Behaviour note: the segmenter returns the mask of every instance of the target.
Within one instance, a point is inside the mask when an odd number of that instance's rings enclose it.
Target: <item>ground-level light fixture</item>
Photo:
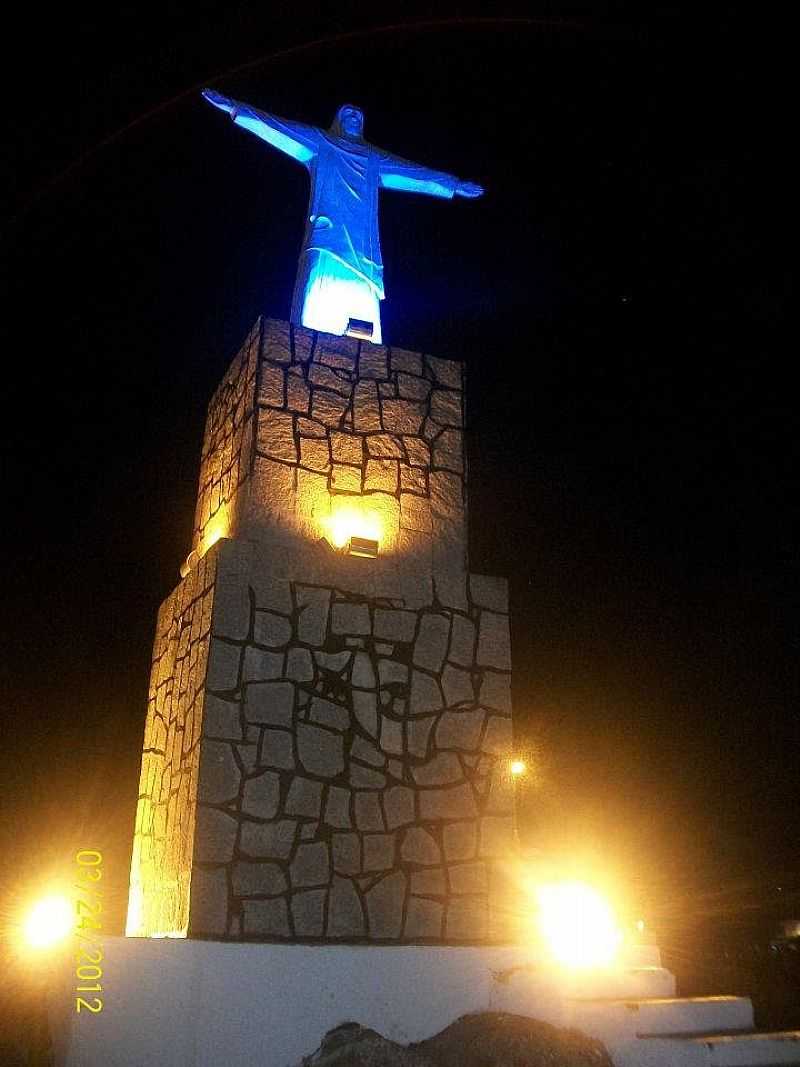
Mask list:
[[[349,555],[370,558],[376,558],[378,555],[379,542],[375,539],[368,538],[353,535],[349,538],[346,548]]]
[[[336,550],[349,555],[376,559],[379,553],[381,522],[377,514],[357,500],[351,498],[340,503],[336,502],[326,525],[326,539]]]
[[[613,965],[622,941],[622,933],[610,902],[597,890],[586,883],[574,881],[539,884],[535,889],[538,928],[545,945],[554,962],[563,967],[580,970],[604,968]]]
[[[75,924],[73,907],[67,897],[59,895],[44,897],[32,907],[23,923],[23,931],[26,943],[34,948],[48,948],[63,940],[72,930]]]
[[[518,759],[511,759],[509,766],[510,773],[515,777],[519,777],[525,774],[527,766],[524,760]]]

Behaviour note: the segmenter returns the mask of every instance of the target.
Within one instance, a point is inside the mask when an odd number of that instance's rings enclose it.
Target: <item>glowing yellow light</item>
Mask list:
[[[205,555],[216,542],[223,537],[227,536],[229,529],[228,517],[226,508],[223,506],[207,524],[205,528],[199,548],[200,556]]]
[[[126,925],[126,936],[131,937],[138,936],[141,931],[143,911],[143,895],[141,885],[132,882],[130,887],[129,904]]]
[[[332,545],[337,548],[344,548],[353,536],[380,542],[381,536],[381,523],[379,518],[371,509],[347,501],[340,504],[332,503],[332,511],[327,526],[327,536]]]
[[[39,901],[29,913],[24,923],[24,935],[29,945],[39,948],[43,948],[53,945],[68,935],[74,927],[73,910],[69,900],[62,896],[52,896]]]
[[[643,933],[645,928],[645,921],[641,918],[636,921],[636,928],[639,933]]]
[[[510,771],[512,775],[517,776],[523,775],[527,769],[526,764],[523,760],[511,760],[510,767]]]
[[[537,887],[536,894],[539,911],[538,917],[539,929],[552,956],[562,966],[579,969],[597,968],[610,965],[616,956],[622,937],[610,903],[592,887],[580,882],[561,882]]]

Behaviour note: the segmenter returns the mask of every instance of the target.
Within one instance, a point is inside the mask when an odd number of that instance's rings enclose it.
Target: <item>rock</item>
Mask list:
[[[488,889],[488,875],[485,863],[476,862],[455,865],[448,867],[448,873],[451,892],[455,894],[486,893]]]
[[[384,716],[382,717],[380,742],[382,750],[389,753],[397,755],[402,755],[403,751],[403,735],[402,724]]]
[[[509,756],[512,748],[512,720],[508,717],[493,716],[489,718],[481,748],[484,752],[500,756]]]
[[[228,813],[200,804],[197,809],[196,822],[194,861],[203,862],[227,862],[232,858],[236,832],[236,821]]]
[[[286,673],[288,677],[300,682],[305,682],[313,680],[314,674],[314,668],[312,659],[309,650],[304,648],[291,648],[287,654],[287,658]]]
[[[327,626],[330,591],[313,587],[297,586],[297,598],[300,611],[298,623],[298,636],[301,641],[313,646],[321,646],[324,642]]]
[[[314,722],[338,731],[346,731],[350,725],[350,715],[347,708],[316,696],[312,698],[310,710],[310,719]]]
[[[326,890],[321,889],[303,891],[292,894],[291,901],[291,907],[294,929],[296,937],[318,937],[322,935],[324,927],[324,906]]]
[[[448,901],[445,922],[445,939],[449,941],[466,941],[485,940],[488,930],[488,905],[485,897],[453,897]]]
[[[435,718],[434,716],[410,720],[407,725],[408,750],[410,754],[423,758],[427,756],[430,731]],[[478,727],[478,736],[481,731]],[[483,717],[481,714],[481,723]]]
[[[484,610],[481,614],[477,659],[478,665],[491,667],[503,671],[511,671],[510,637],[508,616]]]
[[[389,659],[380,659],[378,665],[380,682],[383,687],[394,683],[402,684],[406,684],[408,679],[408,668],[405,664]]]
[[[360,831],[384,831],[384,825],[378,796],[374,793],[363,791],[355,793],[355,809],[356,825]]]
[[[349,778],[349,784],[355,788],[374,789],[383,789],[386,784],[386,778],[383,773],[367,768],[355,763],[350,765]]]
[[[331,838],[332,846],[333,867],[337,873],[349,875],[357,875],[361,873],[360,847],[361,836],[354,833],[334,833]]]
[[[261,752],[261,764],[268,767],[286,770],[295,770],[295,761],[293,751],[293,739],[291,733],[282,730],[264,729]]]
[[[430,866],[438,866],[441,862],[441,858],[439,848],[434,838],[427,830],[415,826],[406,830],[403,836],[400,853],[402,859],[406,862]]]
[[[459,781],[464,777],[461,765],[456,755],[451,752],[443,752],[436,755],[424,765],[412,767],[412,773],[417,784],[422,786],[443,785]]]
[[[420,804],[420,815],[423,820],[454,820],[477,817],[477,813],[474,796],[468,783],[448,788],[421,789],[419,794]]]
[[[399,439],[389,434],[375,434],[367,437],[366,442],[367,448],[370,456],[378,459],[400,459],[404,458],[403,450]]]
[[[474,821],[461,821],[445,825],[443,831],[443,843],[446,860],[461,860],[474,858],[476,851],[476,845],[477,829]]]
[[[370,689],[374,688],[375,684],[375,675],[370,656],[366,652],[360,651],[355,654],[351,679],[352,685],[359,688]]]
[[[261,681],[280,678],[283,674],[284,655],[259,648],[251,646],[245,648],[242,678],[244,683]]]
[[[304,767],[309,773],[330,778],[334,777],[344,769],[343,740],[340,736],[322,728],[305,723],[298,723],[297,728],[297,742],[299,757]]]
[[[255,611],[254,643],[272,648],[280,648],[287,644],[291,636],[291,625],[287,619],[280,615],[263,611]]]
[[[333,938],[344,938],[363,937],[365,933],[364,917],[359,897],[352,880],[334,876],[332,888],[329,897],[326,936]]]
[[[375,692],[354,690],[352,694],[354,714],[357,720],[367,733],[374,737],[377,735],[377,720],[376,697]]]
[[[395,829],[400,826],[414,822],[414,795],[412,790],[403,786],[393,786],[383,793],[383,801],[386,818],[386,823],[389,829]]]
[[[412,894],[420,896],[444,896],[446,892],[446,883],[443,868],[437,867],[412,872],[410,878],[410,888]]]
[[[285,806],[286,814],[315,818],[319,817],[321,804],[322,784],[296,775],[291,782]]]
[[[297,462],[297,449],[294,434],[292,413],[271,410],[260,410],[257,422],[257,448],[258,452],[279,460],[293,464]]]
[[[206,684],[208,689],[218,691],[234,690],[238,684],[239,669],[241,654],[240,646],[230,645],[218,639],[212,639],[208,663]]]
[[[244,935],[256,935],[286,937],[290,936],[287,905],[283,898],[269,900],[245,900],[242,905],[243,929]]]
[[[475,605],[495,612],[508,613],[508,580],[502,577],[470,574],[470,596]]]
[[[287,888],[285,876],[280,866],[275,863],[236,862],[233,868],[233,891],[238,896],[261,895],[277,895],[283,893]]]
[[[439,710],[443,705],[443,699],[439,685],[435,678],[418,670],[413,670],[412,677],[410,699],[410,714],[413,716]]]
[[[480,688],[480,703],[485,706],[502,712],[511,715],[511,675],[506,673],[498,673],[486,670],[483,675]]]
[[[290,867],[290,876],[293,887],[300,886],[314,886],[327,885],[330,880],[330,858],[327,844],[322,842],[299,844]]]
[[[475,627],[471,620],[461,615],[453,615],[451,639],[448,659],[454,663],[466,667],[471,667],[474,659],[475,643]]]
[[[403,1047],[355,1023],[347,1023],[329,1032],[324,1038],[318,1051],[302,1062],[309,1067],[453,1067],[547,1067],[613,1067],[612,1061],[601,1042],[573,1029],[564,1029],[527,1017],[498,1012],[486,1012],[465,1015],[436,1035],[420,1043]],[[435,902],[412,900],[409,905],[409,918],[412,913],[412,905],[430,905]]]
[[[426,613],[421,616],[419,632],[414,647],[413,662],[415,666],[426,668],[432,671],[439,671],[446,656],[450,629],[450,619],[444,615]]]
[[[383,878],[365,894],[370,937],[374,939],[393,938],[399,937],[402,930],[403,908],[407,887],[406,875],[398,871]]]
[[[279,775],[268,771],[254,778],[248,779],[244,786],[242,805],[242,811],[246,814],[263,819],[273,819],[277,812],[280,794]]]
[[[239,790],[240,772],[233,755],[231,745],[223,742],[204,740],[201,747],[198,793],[198,800],[211,804],[222,804],[232,801],[237,797]]]
[[[442,685],[446,706],[451,707],[461,703],[471,703],[474,699],[474,690],[471,676],[469,672],[452,666],[448,664],[445,668],[442,675]]]
[[[190,917],[192,934],[204,934],[209,935],[224,934],[226,930],[228,907],[228,893],[226,873],[224,869],[220,868],[209,870],[195,865],[192,872],[191,889],[191,904]]]
[[[243,853],[255,857],[286,859],[290,855],[295,840],[297,821],[292,818],[270,822],[265,824],[246,821],[242,823],[240,848]]]
[[[482,711],[466,711],[446,711],[441,715],[436,732],[436,746],[441,749],[457,749],[467,751],[474,751],[478,746],[485,716]]]
[[[363,867],[365,872],[388,870],[394,866],[395,834],[368,834],[363,837],[364,858]]]
[[[405,928],[405,938],[410,939],[441,938],[444,907],[440,902],[412,897],[409,900]],[[418,872],[418,874],[425,874],[429,872]],[[413,874],[412,878],[418,876]]]
[[[361,466],[363,453],[362,439],[349,433],[331,431],[330,436],[331,451],[334,461],[338,463]]]
[[[328,792],[324,820],[328,826],[344,829],[349,829],[352,825],[350,814],[350,791],[342,787],[330,785]]]
[[[375,637],[394,642],[409,642],[413,640],[416,627],[417,616],[414,612],[399,610],[382,609],[378,608],[375,612],[374,631]]]
[[[332,616],[332,631],[338,634],[361,635],[368,635],[372,632],[368,606],[362,603],[337,602],[333,605]]]
[[[290,682],[274,681],[252,682],[246,686],[245,707],[245,717],[248,722],[290,727],[292,723],[294,699],[294,685]]]
[[[203,728],[204,736],[212,738],[224,738],[236,740],[242,740],[242,732],[239,715],[239,703],[225,701],[206,693],[203,706]]]

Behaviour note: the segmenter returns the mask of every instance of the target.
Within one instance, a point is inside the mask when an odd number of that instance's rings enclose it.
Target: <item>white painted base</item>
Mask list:
[[[616,996],[653,996],[653,988],[675,992],[672,976],[657,966],[657,949],[627,963],[646,965],[574,982],[535,966],[531,951],[522,947],[347,946],[236,944],[198,941],[109,938],[104,941],[103,1008],[98,1014],[76,1013],[71,959],[59,976],[51,1009],[58,1067],[220,1067],[289,1067],[314,1051],[327,1031],[344,1021],[356,1021],[403,1045],[433,1036],[463,1014],[490,1010],[519,1012],[558,1025],[568,1022],[570,995],[600,996],[612,988]]]
[[[102,1012],[75,1014],[74,958],[65,959],[52,984],[51,1017],[57,1067],[293,1067],[317,1048],[326,1032],[345,1021],[357,1022],[402,1045],[434,1036],[463,1014],[487,1011],[508,1012],[579,1029],[604,1041],[616,1067],[733,1067],[800,1063],[800,1033],[729,1035],[752,1026],[752,1007],[746,998],[727,997],[676,999],[673,975],[661,968],[657,947],[634,948],[616,969],[579,977],[564,975],[536,962],[532,950],[519,946],[495,947],[369,946],[236,944],[172,939],[109,938],[104,941]]]

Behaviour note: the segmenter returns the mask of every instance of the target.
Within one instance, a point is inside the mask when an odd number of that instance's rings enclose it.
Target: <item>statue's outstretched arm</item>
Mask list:
[[[386,153],[380,160],[380,183],[383,188],[418,193],[446,198],[451,198],[455,195],[474,197],[482,195],[483,191],[481,185],[465,182],[450,174],[433,170],[424,166]]]
[[[241,102],[226,97],[213,90],[205,89],[201,95],[214,106],[228,113],[236,124],[243,127],[298,161],[307,164],[316,154],[318,147],[317,132],[314,127],[266,113]]]

